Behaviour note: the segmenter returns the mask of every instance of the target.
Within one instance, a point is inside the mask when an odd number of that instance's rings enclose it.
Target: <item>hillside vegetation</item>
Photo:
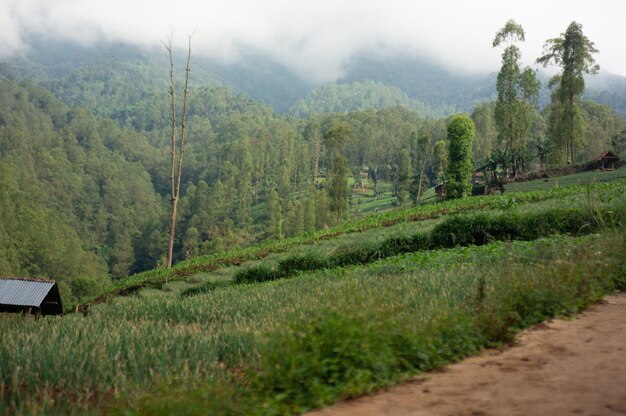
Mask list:
[[[172,271],[153,271],[118,282],[118,291],[61,318],[24,319],[18,316],[2,316],[0,339],[0,379],[3,383],[0,410],[35,413],[99,410],[115,414],[131,411],[142,414],[158,412],[196,414],[294,414],[390,384],[416,372],[429,370],[477,351],[484,346],[505,342],[519,329],[554,315],[573,313],[603,295],[626,285],[625,257],[626,184],[621,179],[612,183],[580,185],[499,196],[475,197],[375,215],[312,234],[286,240],[269,241],[250,248],[195,258],[178,264]]]
[[[103,67],[103,57],[76,54],[80,57],[48,68],[21,72],[5,64],[0,79],[0,174],[3,209],[0,224],[0,238],[5,249],[0,253],[0,275],[57,278],[65,302],[71,304],[97,295],[114,280],[163,265],[166,246],[168,197],[167,142],[169,133],[167,93],[161,89],[155,64],[142,55]],[[419,137],[429,137],[431,150],[438,143],[445,145],[446,119],[426,119],[407,108],[398,107],[312,115],[305,119],[282,118],[270,108],[222,87],[195,85],[190,98],[188,139],[178,232],[175,242],[175,261],[253,244],[268,238],[287,238],[324,229],[372,211],[407,204],[406,197],[400,202],[398,189],[412,189],[410,173],[424,162],[424,189],[440,180],[440,157],[418,146]],[[586,101],[582,107],[587,125],[579,156],[583,161],[608,148],[623,152],[626,121],[607,107]],[[355,135],[345,148],[349,181],[356,185],[347,204],[350,209],[339,217],[331,213],[331,196],[326,184],[333,165],[332,149],[324,144],[324,134],[335,125],[347,124]],[[493,106],[479,106],[472,115],[477,128],[474,149],[477,164],[499,146],[494,130]],[[547,143],[545,122],[538,114],[528,146],[527,163],[537,160],[536,143]],[[411,167],[400,182],[400,168],[406,155]],[[200,72],[194,83],[211,84],[210,77]],[[121,48],[112,57],[132,55],[132,51]],[[365,96],[368,86],[386,89],[378,84],[363,83]],[[359,176],[367,167],[370,177],[364,181]],[[428,191],[423,201],[434,200],[434,192]],[[40,85],[23,77],[28,75],[40,79]]]

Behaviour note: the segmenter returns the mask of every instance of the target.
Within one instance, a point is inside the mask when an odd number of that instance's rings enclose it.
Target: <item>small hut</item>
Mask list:
[[[0,277],[0,312],[17,313],[30,313],[46,315],[55,315],[63,313],[63,309],[57,282],[50,280],[23,278]]]
[[[596,169],[605,170],[615,170],[621,166],[621,161],[620,157],[611,151],[606,151],[594,159]]]
[[[440,198],[444,198],[446,195],[445,182],[443,182],[435,186],[435,189],[434,187],[436,193]]]
[[[481,170],[475,170],[473,173],[471,181],[472,185],[484,185],[486,184],[485,173]]]

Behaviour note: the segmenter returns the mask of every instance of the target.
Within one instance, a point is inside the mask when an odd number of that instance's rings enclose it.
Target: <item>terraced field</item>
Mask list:
[[[61,318],[24,319],[18,316],[0,316],[0,413],[17,414],[91,413],[132,414],[296,414],[398,382],[414,374],[439,367],[490,346],[509,342],[517,331],[552,316],[572,314],[608,293],[626,288],[626,183],[621,178],[605,183],[592,183],[445,202],[372,215],[317,233],[193,259],[177,265],[172,271],[156,270],[119,281],[100,297],[67,307],[70,312]]]

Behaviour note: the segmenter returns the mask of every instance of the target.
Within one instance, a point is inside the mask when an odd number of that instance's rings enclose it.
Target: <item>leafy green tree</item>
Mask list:
[[[443,183],[445,179],[445,174],[447,167],[448,158],[447,149],[447,145],[444,140],[440,140],[435,143],[433,150],[433,156],[434,160],[433,165],[433,172],[435,176],[435,180],[437,184]]]
[[[476,130],[473,148],[473,154],[476,161],[483,161],[488,159],[493,150],[497,146],[498,132],[495,120],[495,111],[496,103],[494,102],[476,104],[472,112],[471,117],[474,122]]]
[[[428,163],[430,156],[431,139],[429,135],[422,135],[417,139],[416,144],[415,170],[413,176],[410,193],[414,205],[418,205],[420,200],[421,196],[427,187],[429,182],[428,177],[425,172],[427,163]]]
[[[266,213],[267,217],[266,230],[266,235],[270,238],[278,239],[282,237],[282,225],[283,221],[281,204],[279,195],[277,191],[274,189],[269,192],[266,203]]]
[[[497,99],[495,109],[495,120],[500,140],[505,143],[505,147],[512,159],[515,174],[522,168],[520,161],[514,155],[519,155],[525,146],[526,137],[530,129],[532,120],[532,114],[537,102],[540,85],[533,70],[527,67],[523,72],[520,68],[521,53],[515,42],[524,41],[525,35],[523,28],[513,20],[509,20],[505,25],[496,35],[493,42],[493,48],[503,44],[507,45],[502,55],[502,66],[497,78]]]
[[[304,232],[310,232],[315,231],[316,219],[316,200],[315,189],[311,186],[308,191],[308,194],[306,198],[303,203],[303,228]]]
[[[552,97],[551,119],[552,123],[550,129],[553,140],[562,143],[566,162],[575,163],[577,154],[574,148],[581,142],[584,129],[580,107],[580,99],[585,87],[584,74],[598,74],[599,68],[592,55],[598,52],[594,44],[583,33],[581,24],[572,22],[560,37],[547,40],[544,46],[545,53],[536,61],[544,66],[554,63],[562,68],[562,72],[554,77],[550,82],[550,86],[555,88]]]
[[[341,219],[345,217],[348,211],[349,205],[348,203],[350,192],[348,185],[348,176],[350,172],[347,159],[343,154],[345,147],[354,140],[354,132],[348,123],[339,123],[329,128],[324,135],[324,144],[330,151],[333,156],[333,165],[328,188],[329,204],[329,211],[334,214],[335,223],[339,223]]]
[[[626,155],[626,128],[613,134],[611,138],[611,145],[613,149],[617,154],[622,155]]]
[[[345,217],[348,211],[350,191],[348,184],[348,176],[349,172],[347,159],[342,155],[338,155],[334,160],[332,174],[330,178],[328,189],[329,203],[329,211],[334,214],[334,223],[337,224]]]
[[[326,189],[320,189],[316,194],[316,219],[315,223],[317,229],[323,229],[328,228],[331,224],[331,220],[329,214],[329,202],[328,193]]]
[[[458,198],[466,196],[471,193],[471,185],[470,181],[473,173],[472,152],[472,147],[475,129],[474,124],[469,116],[463,114],[454,116],[449,123],[447,128],[448,150],[448,167],[446,171],[446,198]]]
[[[412,170],[410,154],[409,150],[407,148],[403,148],[400,152],[398,163],[398,170],[397,201],[400,206],[404,207],[409,198],[410,192],[411,179],[413,174]]]

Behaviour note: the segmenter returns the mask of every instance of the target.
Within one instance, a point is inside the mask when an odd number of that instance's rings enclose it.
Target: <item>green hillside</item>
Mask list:
[[[418,100],[410,98],[399,88],[389,86],[381,83],[366,80],[362,82],[356,82],[349,84],[329,84],[314,88],[289,111],[300,117],[305,117],[317,113],[340,112],[350,112],[373,109],[378,110],[390,107],[401,106],[414,111],[423,117],[441,117],[451,113],[452,108],[432,108]]]
[[[626,288],[626,236],[626,184],[619,169],[611,182],[597,183],[589,174],[584,184],[494,196],[474,197],[375,214],[331,228],[289,239],[266,241],[258,245],[183,261],[172,270],[155,270],[121,280],[106,290],[109,294],[77,308],[81,312],[36,320],[8,315],[0,316],[0,378],[3,382],[0,409],[3,413],[57,413],[94,411],[115,414],[136,413],[235,414],[295,414],[394,383],[412,374],[429,370],[474,353],[484,346],[507,342],[517,330],[552,316],[573,313],[611,291]]]

